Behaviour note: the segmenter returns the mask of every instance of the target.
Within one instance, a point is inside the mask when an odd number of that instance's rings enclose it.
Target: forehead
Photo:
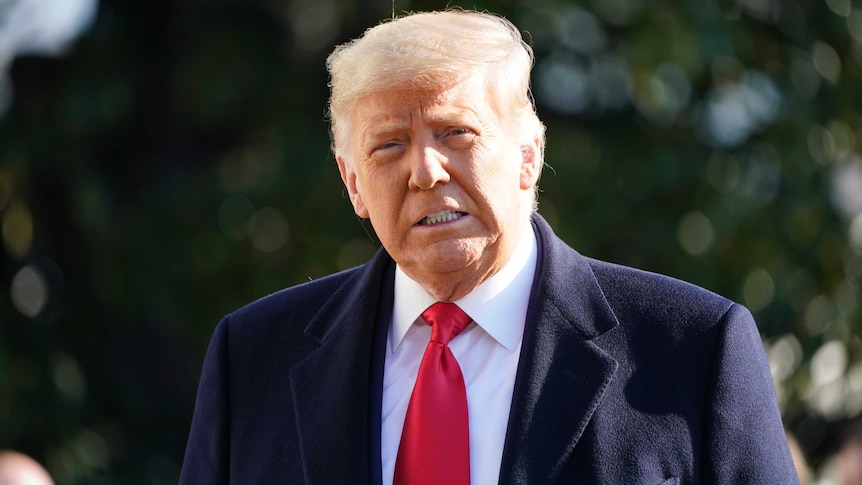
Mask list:
[[[358,127],[385,124],[410,124],[417,115],[428,121],[439,121],[466,116],[485,118],[494,116],[495,112],[486,84],[481,76],[472,76],[458,82],[442,83],[425,87],[417,87],[405,85],[386,90],[381,90],[368,93],[358,99],[355,106],[353,118]]]

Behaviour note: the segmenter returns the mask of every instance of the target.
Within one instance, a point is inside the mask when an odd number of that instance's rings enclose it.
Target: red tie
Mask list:
[[[394,485],[470,485],[468,414],[465,384],[459,365],[447,344],[472,321],[457,305],[450,303],[434,303],[421,316],[432,328],[432,335],[421,362],[417,378],[408,407],[397,456],[394,474]]]

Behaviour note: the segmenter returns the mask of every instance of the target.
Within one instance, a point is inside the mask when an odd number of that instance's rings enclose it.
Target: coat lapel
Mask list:
[[[604,390],[614,375],[617,363],[591,340],[597,336],[614,328],[617,321],[597,283],[586,259],[560,241],[541,218],[537,216],[533,219],[538,239],[539,263],[533,288],[504,451],[500,480],[500,484],[550,483],[556,480],[602,398]]]
[[[369,465],[379,453],[372,453],[371,446],[379,432],[379,408],[375,416],[370,404],[380,400],[371,400],[370,389],[378,387],[375,382],[382,377],[382,368],[376,369],[372,362],[381,362],[372,358],[380,333],[375,338],[375,328],[379,327],[378,304],[384,284],[384,280],[389,274],[389,257],[381,250],[369,264],[352,275],[321,310],[306,328],[306,335],[318,343],[319,347],[290,370],[290,382],[294,403],[296,421],[306,482],[310,484],[367,483],[369,475]]]

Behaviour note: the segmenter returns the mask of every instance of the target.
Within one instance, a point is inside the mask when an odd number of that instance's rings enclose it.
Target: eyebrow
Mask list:
[[[426,120],[430,123],[448,123],[454,120],[462,120],[466,118],[468,122],[477,123],[480,121],[478,114],[473,108],[465,106],[447,106],[446,108],[434,109],[428,109],[423,113]]]
[[[376,139],[391,136],[404,131],[410,127],[410,123],[406,121],[398,121],[394,122],[383,122],[379,124],[374,124],[372,121],[371,125],[363,134],[365,139]]]

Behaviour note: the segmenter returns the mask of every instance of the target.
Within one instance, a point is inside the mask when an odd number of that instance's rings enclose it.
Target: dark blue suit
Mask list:
[[[753,484],[778,485],[798,483],[783,432],[769,370],[755,323],[747,310],[715,294],[678,280],[585,258],[557,238],[542,218],[532,218],[539,244],[539,261],[532,293],[502,463],[500,484]],[[185,484],[248,483],[378,484],[380,480],[380,407],[386,326],[391,316],[394,263],[382,249],[368,264],[268,296],[229,315],[217,327],[205,360],[181,481]]]

